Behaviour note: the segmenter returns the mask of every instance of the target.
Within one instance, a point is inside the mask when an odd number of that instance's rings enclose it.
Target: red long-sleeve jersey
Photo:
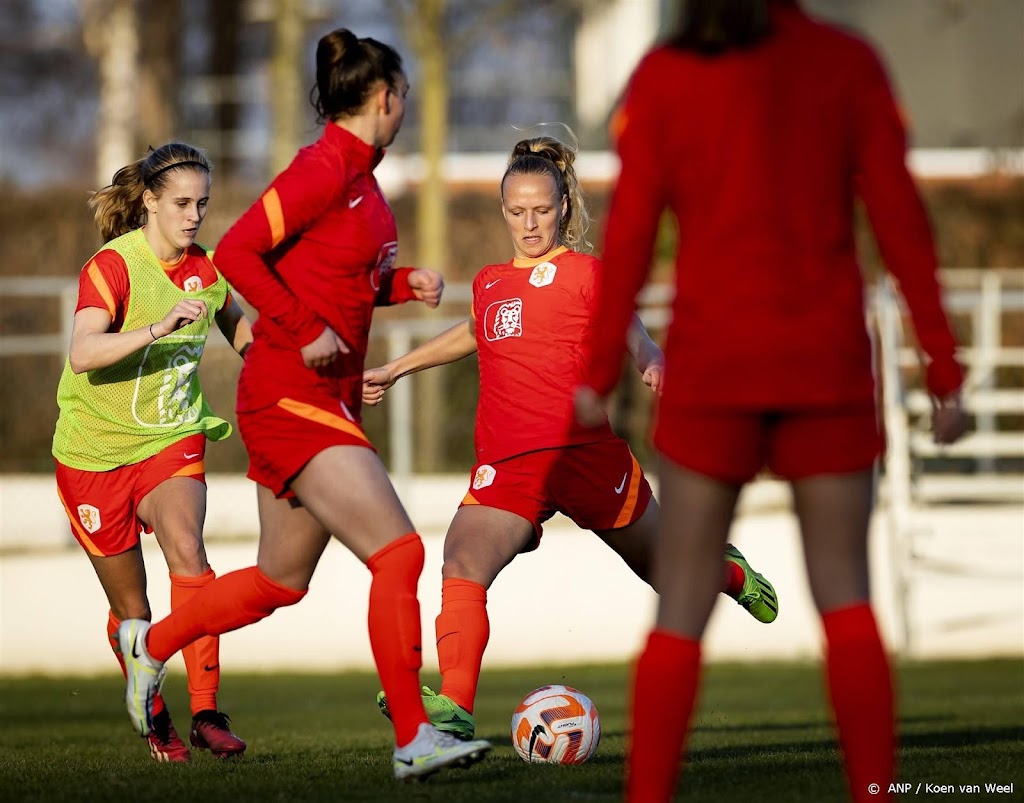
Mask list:
[[[931,391],[942,396],[958,389],[963,375],[954,357],[955,343],[940,301],[933,239],[923,206],[905,164],[905,131],[882,65],[870,47],[855,37],[806,17],[794,4],[772,3],[773,36],[755,47],[705,59],[690,51],[661,47],[644,57],[631,79],[620,118],[621,171],[607,217],[599,310],[585,382],[604,395],[618,380],[625,333],[637,293],[647,277],[660,216],[667,206],[677,218],[676,292],[668,338],[663,410],[683,406],[774,407],[870,403],[874,397],[870,347],[864,320],[863,283],[854,248],[854,197],[863,199],[885,263],[901,284],[920,343],[930,358],[926,380]]]
[[[235,289],[255,307],[259,314],[240,379],[237,406],[240,411],[260,409],[285,396],[302,401],[335,398],[359,419],[362,375],[373,308],[415,298],[407,280],[410,269],[393,269],[398,248],[395,220],[372,172],[383,154],[335,124],[327,124],[320,140],[301,150],[293,161],[229,230],[216,250],[216,264]],[[325,368],[306,369],[299,350],[317,338],[329,325],[351,349]]]

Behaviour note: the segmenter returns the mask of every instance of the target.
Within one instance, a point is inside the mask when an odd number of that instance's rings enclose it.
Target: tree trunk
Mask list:
[[[108,185],[115,171],[135,160],[137,121],[136,113],[138,58],[139,48],[135,0],[82,0],[83,36],[86,48],[98,62],[99,70],[100,94],[96,134],[96,180],[99,186]]]
[[[207,5],[209,30],[213,39],[208,73],[214,88],[214,131],[216,139],[211,149],[220,181],[231,177],[237,172],[238,160],[235,138],[240,120],[240,100],[236,85],[239,71],[240,49],[240,33],[243,23],[243,3],[236,0],[210,0]]]
[[[424,164],[423,179],[417,191],[417,216],[416,225],[418,249],[416,265],[444,272],[448,264],[448,204],[444,165],[448,136],[448,59],[444,40],[446,0],[420,0],[418,34],[414,38],[416,53],[421,65],[422,77],[417,88],[420,100],[420,149]],[[443,422],[445,371],[434,370],[418,373],[417,404],[417,469],[438,472],[443,466],[442,444],[445,438]]]
[[[141,43],[140,86],[136,104],[138,115],[138,133],[142,151],[148,146],[157,147],[176,135],[181,121],[181,108],[178,90],[181,71],[181,39],[178,35],[183,25],[181,0],[144,0],[141,15]]]
[[[299,123],[301,116],[303,44],[305,0],[276,0],[273,28],[273,52],[270,75],[272,132],[270,169],[273,176],[278,174],[289,164],[300,144]]]

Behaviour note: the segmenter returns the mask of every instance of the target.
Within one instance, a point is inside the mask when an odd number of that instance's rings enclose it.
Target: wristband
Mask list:
[[[155,342],[157,339],[153,331],[153,324],[149,324],[149,330],[153,341]]]

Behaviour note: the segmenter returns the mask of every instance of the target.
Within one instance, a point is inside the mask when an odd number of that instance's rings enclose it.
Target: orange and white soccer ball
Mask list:
[[[574,765],[584,763],[596,753],[601,733],[600,719],[596,707],[588,697],[576,689],[562,685],[550,685],[538,688],[526,695],[514,711],[511,722],[511,734],[513,745],[521,758],[528,762]]]

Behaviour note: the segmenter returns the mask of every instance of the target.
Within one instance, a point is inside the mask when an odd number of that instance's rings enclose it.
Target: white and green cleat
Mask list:
[[[422,723],[414,740],[404,747],[396,747],[393,756],[393,766],[395,778],[399,780],[417,779],[422,781],[439,770],[450,768],[466,768],[479,761],[491,750],[491,744],[485,740],[462,741],[447,733],[441,731],[427,723]]]
[[[126,619],[121,622],[117,633],[119,646],[125,665],[127,682],[126,687],[126,706],[135,730],[143,737],[148,737],[153,727],[153,710],[154,700],[161,687],[167,672],[165,664],[152,658],[145,647],[146,636],[151,625],[148,621],[137,619]]]
[[[475,719],[473,715],[445,695],[436,694],[429,686],[422,686],[422,701],[427,715],[432,725],[438,730],[451,735],[458,739],[465,741],[471,740],[475,733]],[[390,719],[391,717],[385,693],[382,691],[377,694],[376,702],[383,715]]]

